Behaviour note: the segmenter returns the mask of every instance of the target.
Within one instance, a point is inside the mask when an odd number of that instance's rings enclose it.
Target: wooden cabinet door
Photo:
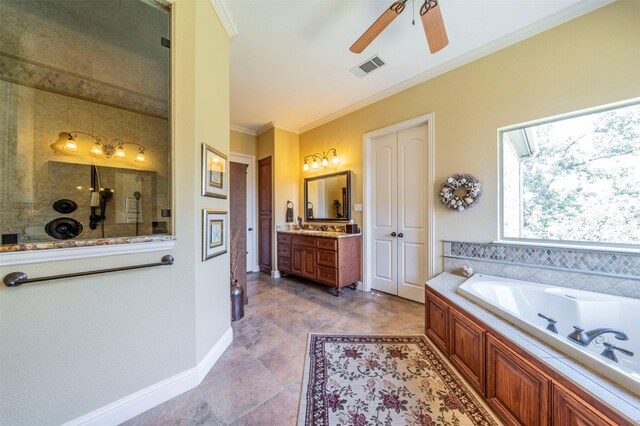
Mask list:
[[[449,312],[449,356],[452,363],[481,395],[485,395],[485,330],[461,313],[450,307]]]
[[[258,173],[258,201],[259,213],[258,232],[259,236],[258,241],[258,245],[259,255],[258,255],[260,271],[264,273],[270,274],[272,270],[272,206],[272,167],[271,156],[263,159],[259,160]]]
[[[615,421],[607,417],[589,404],[564,388],[554,383],[553,387],[552,406],[552,414],[553,418],[552,423],[555,426],[613,426],[631,423],[622,423],[624,420]]]
[[[507,425],[544,426],[550,425],[550,379],[535,367],[515,352],[504,345],[489,333],[486,337],[486,400]]]
[[[306,278],[315,279],[316,277],[316,250],[312,248],[296,246],[293,246],[291,252],[291,267],[292,273]]]
[[[448,304],[432,292],[428,291],[426,293],[425,312],[425,333],[438,347],[442,351],[448,355]]]

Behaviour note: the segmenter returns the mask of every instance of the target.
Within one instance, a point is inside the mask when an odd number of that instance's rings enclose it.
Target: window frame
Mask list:
[[[498,238],[497,243],[501,243],[545,247],[585,249],[604,251],[614,251],[624,253],[640,253],[640,244],[612,243],[605,243],[590,241],[572,241],[506,237],[504,231],[504,220],[505,216],[504,209],[505,200],[504,195],[504,139],[503,135],[506,133],[538,125],[547,124],[592,114],[604,112],[636,105],[640,106],[640,97],[593,107],[513,125],[502,127],[497,129],[498,176],[497,182],[498,188]]]

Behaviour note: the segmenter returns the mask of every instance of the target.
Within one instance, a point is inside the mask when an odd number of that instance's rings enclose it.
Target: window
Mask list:
[[[500,131],[502,185],[501,208],[501,239],[545,242],[640,247],[640,103],[627,104],[612,108],[600,109],[548,120],[534,125],[514,127]]]
[[[170,212],[172,206],[169,125],[170,51],[167,47],[170,36],[170,10],[152,1],[126,1],[98,0],[86,2],[27,0],[17,1],[0,1],[0,232],[4,244],[46,242],[75,239],[124,238],[156,234],[172,234]]]

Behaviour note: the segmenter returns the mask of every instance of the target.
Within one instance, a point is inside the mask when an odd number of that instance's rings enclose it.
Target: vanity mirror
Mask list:
[[[305,221],[311,222],[316,221],[349,221],[351,218],[350,203],[351,187],[351,170],[309,178],[305,178],[304,185],[305,211]]]

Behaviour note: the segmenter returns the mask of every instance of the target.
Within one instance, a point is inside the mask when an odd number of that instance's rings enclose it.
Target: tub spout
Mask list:
[[[623,332],[619,330],[610,328],[599,328],[588,331],[586,331],[580,327],[574,326],[574,331],[567,336],[567,338],[583,346],[588,346],[594,339],[603,334],[612,333],[616,339],[621,340],[628,340],[628,336]]]

